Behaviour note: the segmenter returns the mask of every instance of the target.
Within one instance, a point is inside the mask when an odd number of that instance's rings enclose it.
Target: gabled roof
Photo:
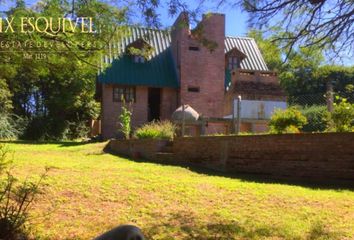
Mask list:
[[[132,55],[136,53],[135,51],[137,50],[141,52],[139,53],[151,53],[149,52],[153,50],[153,47],[146,41],[142,38],[140,38],[135,41],[131,43],[125,47],[126,49],[126,53],[131,54],[133,54]]]
[[[104,62],[113,64],[100,73],[99,78],[100,83],[112,83],[128,85],[139,85],[155,87],[167,87],[178,88],[178,83],[177,76],[170,47],[171,39],[170,33],[166,31],[134,27],[130,27],[128,35],[120,40],[119,44],[113,45],[112,52],[116,51],[117,58],[116,58],[111,61],[105,56]],[[143,63],[135,63],[132,57],[124,54],[127,46],[140,39],[142,39],[149,44],[152,48],[151,58],[147,61]]]
[[[242,60],[248,56],[245,54],[237,48],[232,48],[232,49],[224,54],[229,55],[235,55],[240,57],[241,59]],[[226,49],[225,50],[226,52]]]
[[[247,56],[242,62],[241,60],[240,68],[246,70],[250,70],[269,71],[269,70],[256,43],[254,39],[253,38],[241,37],[226,37],[225,40],[225,53],[229,52],[230,51],[234,48],[236,48]]]
[[[156,87],[173,87],[175,88],[179,86],[175,65],[170,47],[171,43],[171,35],[170,31],[133,27],[128,28],[129,33],[127,37],[123,37],[119,42],[111,45],[112,52],[112,56],[118,55],[118,57],[104,57],[103,62],[113,64],[104,70],[99,76],[100,83],[112,83],[130,85],[140,85]],[[233,49],[237,49],[246,55],[240,65],[241,69],[246,70],[252,70],[269,71],[254,39],[243,37],[225,37],[225,54]],[[144,63],[134,63],[132,58],[124,54],[126,50],[126,47],[139,39],[142,39],[153,47],[151,58]]]

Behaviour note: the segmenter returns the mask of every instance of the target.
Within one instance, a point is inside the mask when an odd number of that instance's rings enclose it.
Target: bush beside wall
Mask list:
[[[175,135],[176,131],[176,127],[172,122],[168,121],[163,121],[161,122],[157,121],[159,122],[152,122],[145,124],[141,127],[135,130],[134,137],[138,138],[139,139],[165,139],[172,140]]]
[[[314,105],[312,106],[301,109],[302,114],[307,118],[307,123],[303,126],[302,131],[307,132],[323,132],[327,129],[329,122],[329,113],[327,109],[327,106]]]

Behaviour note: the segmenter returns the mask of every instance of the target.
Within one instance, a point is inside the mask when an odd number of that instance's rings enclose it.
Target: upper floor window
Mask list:
[[[199,47],[197,46],[189,46],[189,50],[192,51],[199,51]]]
[[[135,91],[136,91],[135,87],[127,87],[119,86],[117,87],[113,87],[113,102],[122,102],[122,98],[127,102],[135,102]]]
[[[126,46],[126,54],[130,55],[131,56],[134,63],[144,63],[149,60],[149,58],[153,52],[154,50],[154,48],[145,40],[141,38],[140,38],[138,39],[137,39]]]
[[[228,69],[230,70],[237,69],[239,66],[240,65],[239,58],[234,56],[230,56],[228,59]]]
[[[200,88],[199,87],[189,86],[188,87],[188,92],[200,92]]]
[[[146,59],[145,58],[145,57],[138,55],[134,55],[133,58],[134,62],[137,63],[144,63]]]

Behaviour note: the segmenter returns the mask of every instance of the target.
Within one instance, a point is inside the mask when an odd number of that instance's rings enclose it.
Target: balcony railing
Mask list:
[[[236,82],[241,81],[246,81],[268,83],[274,83],[278,84],[278,82],[277,73],[272,71],[260,71],[246,70],[242,70],[239,69],[231,71],[232,78],[235,79],[236,77]]]

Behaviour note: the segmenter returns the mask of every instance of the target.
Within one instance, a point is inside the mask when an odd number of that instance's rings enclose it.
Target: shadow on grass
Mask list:
[[[159,219],[157,223],[142,228],[143,233],[146,235],[147,239],[173,239],[172,236],[178,236],[178,239],[189,240],[189,239],[198,240],[212,240],[251,239],[262,239],[266,238],[287,239],[297,239],[293,234],[293,233],[284,227],[278,226],[274,226],[269,223],[257,223],[257,224],[245,221],[245,222],[241,224],[236,221],[225,221],[216,216],[206,222],[201,222],[198,218],[194,217],[192,212],[184,211],[171,214],[168,217],[156,215],[154,219]],[[329,231],[327,227],[323,222],[316,221],[318,222],[311,223],[309,231],[304,230],[300,233],[303,235],[298,238],[311,240],[320,239],[329,239],[334,240],[339,239],[343,239],[345,233],[339,232]]]
[[[23,144],[34,145],[32,144],[39,145],[46,145],[50,144],[54,145],[58,145],[61,147],[68,147],[84,145],[90,143],[82,141],[84,142],[66,141],[40,141],[22,140],[0,140],[0,143],[4,143],[19,144]]]
[[[352,181],[333,181],[329,180],[325,182],[321,181],[311,180],[303,180],[283,178],[278,177],[270,175],[260,174],[254,174],[232,173],[216,170],[192,164],[177,162],[170,162],[153,160],[149,160],[141,158],[138,159],[118,154],[108,148],[108,143],[103,151],[103,152],[118,156],[121,156],[131,161],[143,163],[151,163],[168,166],[176,166],[186,168],[196,173],[214,176],[224,177],[236,179],[246,182],[264,183],[273,184],[284,184],[294,186],[299,186],[314,189],[328,190],[343,191],[347,190],[354,191],[354,185]]]
[[[278,177],[270,175],[262,174],[231,173],[223,172],[209,169],[198,166],[192,166],[184,165],[184,167],[188,167],[191,170],[198,173],[211,175],[216,176],[232,178],[236,178],[240,180],[240,181],[270,184],[284,184],[292,186],[299,186],[308,188],[316,190],[317,189],[325,190],[346,191],[346,190],[350,191],[354,191],[354,186],[353,182],[347,181],[331,181],[329,180],[326,182],[314,180],[289,179],[284,177]]]

